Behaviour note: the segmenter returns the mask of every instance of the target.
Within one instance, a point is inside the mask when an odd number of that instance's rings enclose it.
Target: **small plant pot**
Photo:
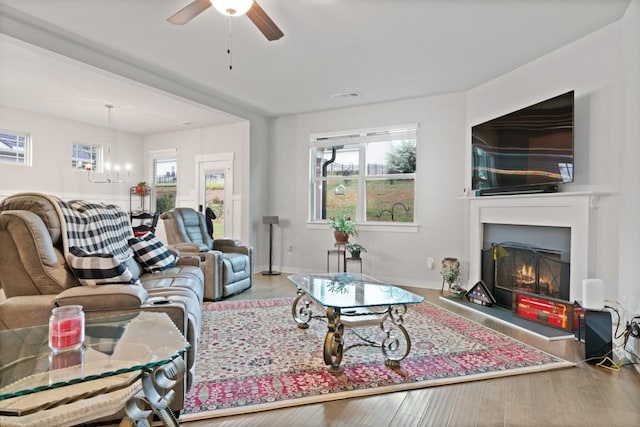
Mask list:
[[[466,292],[464,289],[452,288],[449,291],[451,297],[453,298],[462,299]]]
[[[351,251],[350,254],[352,259],[360,259],[361,255],[361,251]]]
[[[344,244],[348,243],[349,237],[349,235],[341,231],[334,231],[334,237],[337,244]]]

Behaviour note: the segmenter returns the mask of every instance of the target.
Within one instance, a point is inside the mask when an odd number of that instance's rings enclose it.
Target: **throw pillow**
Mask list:
[[[105,253],[90,253],[79,247],[70,247],[67,261],[73,273],[82,285],[93,286],[107,284],[138,284],[138,278],[133,276],[130,270],[117,259],[113,254]]]
[[[176,257],[153,233],[149,232],[142,236],[129,239],[129,244],[134,253],[134,257],[142,266],[145,271],[150,272],[156,272],[165,270],[174,266],[176,262]]]

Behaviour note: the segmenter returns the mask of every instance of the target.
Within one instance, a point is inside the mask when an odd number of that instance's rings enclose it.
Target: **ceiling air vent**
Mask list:
[[[356,91],[352,91],[348,92],[335,94],[334,93],[331,97],[335,99],[344,98],[348,98],[359,97],[360,95],[360,93]]]

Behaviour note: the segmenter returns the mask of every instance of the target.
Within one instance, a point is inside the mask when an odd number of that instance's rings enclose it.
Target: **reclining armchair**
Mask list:
[[[201,266],[204,271],[205,280],[204,299],[217,301],[250,288],[252,284],[252,248],[242,245],[239,241],[231,239],[215,239],[208,233],[205,215],[191,208],[175,208],[170,211],[166,212],[161,215],[165,228],[168,244],[184,254],[197,253],[201,260]]]

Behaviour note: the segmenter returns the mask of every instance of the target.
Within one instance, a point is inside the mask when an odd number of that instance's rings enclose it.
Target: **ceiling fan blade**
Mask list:
[[[246,14],[249,18],[264,35],[269,41],[274,41],[280,39],[284,34],[266,13],[257,2],[254,1],[254,3]]]
[[[183,25],[185,24],[213,5],[210,0],[194,0],[194,1],[167,19],[169,23],[177,25]]]

